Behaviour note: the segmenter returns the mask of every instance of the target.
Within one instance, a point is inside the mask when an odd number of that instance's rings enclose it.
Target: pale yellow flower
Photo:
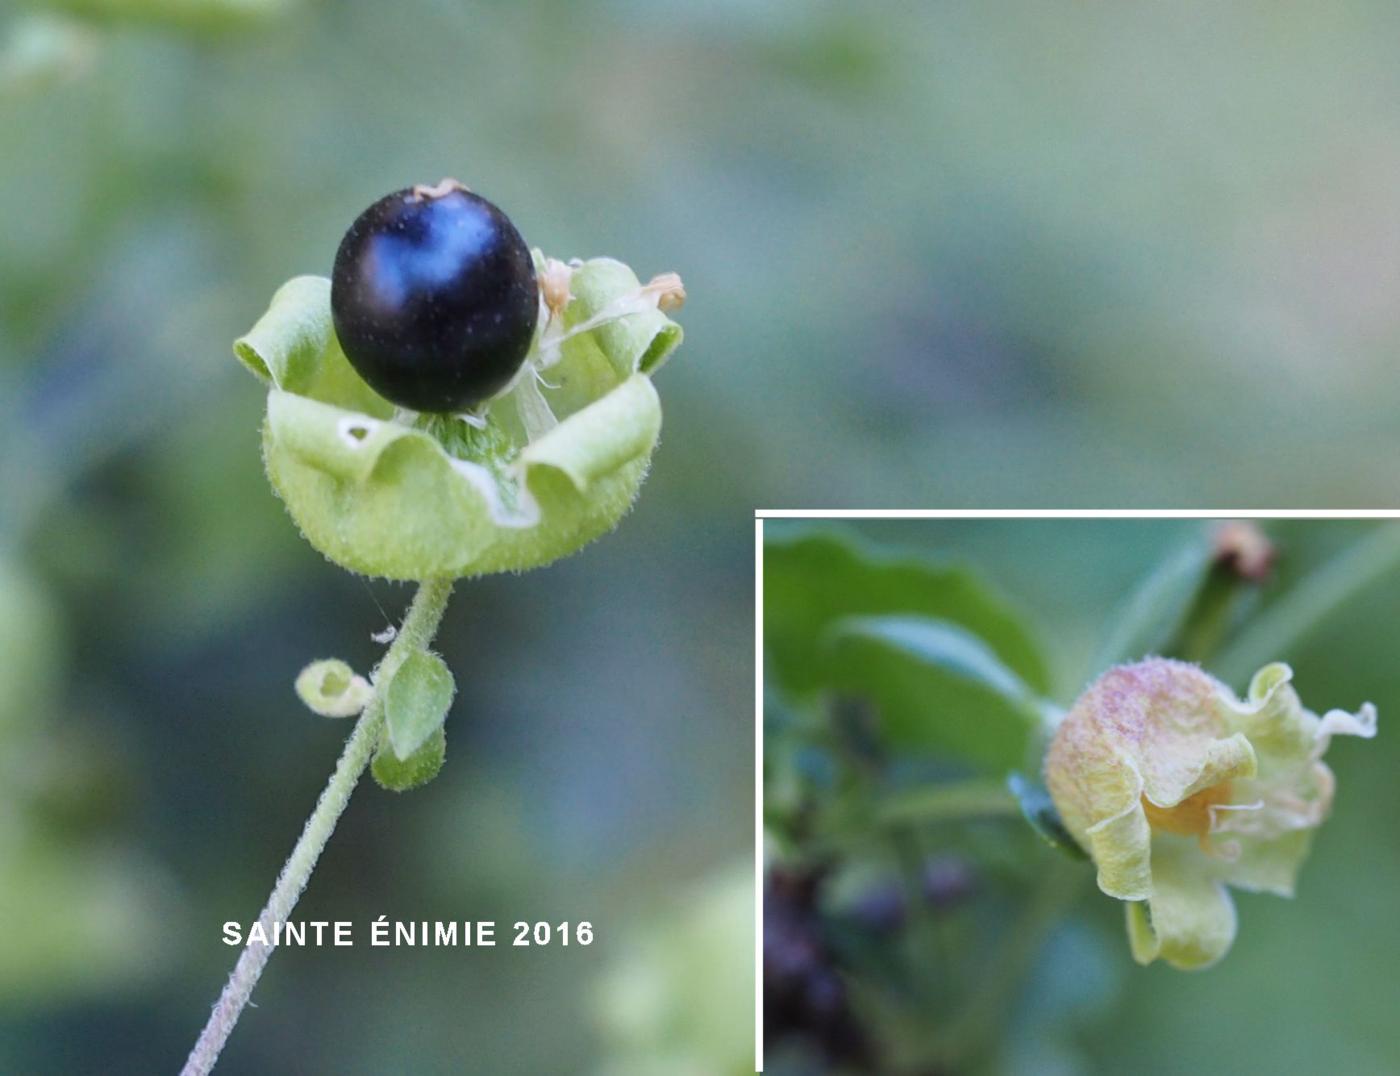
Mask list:
[[[1236,913],[1226,886],[1290,896],[1314,831],[1329,814],[1335,779],[1321,759],[1333,735],[1374,736],[1377,714],[1369,702],[1354,714],[1334,709],[1320,717],[1301,706],[1288,665],[1274,663],[1256,673],[1244,701],[1194,664],[1151,658],[1108,670],[1081,695],[1058,728],[1046,758],[1045,782],[1067,828],[1094,860],[1103,892],[1126,902],[1128,933],[1134,958],[1145,965],[1159,956],[1177,968],[1203,968],[1226,954],[1236,933]]]

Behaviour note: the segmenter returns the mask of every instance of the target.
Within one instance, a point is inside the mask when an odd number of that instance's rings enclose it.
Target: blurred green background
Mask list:
[[[1319,712],[1374,702],[1380,712],[1380,734],[1372,742],[1338,738],[1326,757],[1338,780],[1332,817],[1319,830],[1293,900],[1234,891],[1240,926],[1233,950],[1213,969],[1191,973],[1131,962],[1120,903],[1097,892],[1090,864],[1068,859],[1039,841],[1018,815],[961,822],[911,810],[902,827],[871,824],[858,797],[891,804],[907,786],[906,804],[962,772],[950,757],[895,744],[881,729],[880,704],[858,694],[814,709],[786,691],[768,652],[766,754],[770,876],[765,917],[769,1016],[779,991],[778,962],[815,974],[801,945],[817,944],[840,986],[823,989],[847,1000],[805,1026],[786,1009],[786,1033],[769,1030],[765,1056],[772,1073],[843,1072],[1061,1074],[1315,1073],[1331,1070],[1378,1076],[1400,1070],[1400,1029],[1394,1020],[1400,929],[1391,910],[1400,881],[1400,791],[1395,780],[1400,754],[1390,715],[1400,712],[1400,664],[1395,661],[1393,623],[1400,604],[1400,522],[1299,521],[1262,524],[1278,552],[1271,578],[1260,587],[1245,582],[1221,646],[1205,665],[1243,692],[1248,675],[1228,670],[1252,623],[1264,623],[1309,576],[1364,542],[1375,552],[1361,586],[1271,657],[1291,662],[1304,705]],[[790,542],[809,532],[842,534],[873,557],[903,556],[971,569],[1018,615],[1048,661],[1051,699],[1066,707],[1097,672],[1095,653],[1140,581],[1210,530],[1197,521],[896,520],[825,524],[768,520],[769,542]],[[959,1043],[960,1061],[950,1067],[909,1063],[942,1031]],[[791,880],[824,863],[815,901],[795,894]],[[828,1066],[853,1040],[871,1049],[854,1067]],[[765,609],[768,623],[806,604],[789,585],[784,610]],[[820,745],[843,734],[853,746],[845,762]],[[868,748],[872,778],[853,782],[849,770]],[[863,699],[874,707],[875,725],[851,722]],[[807,799],[794,797],[786,760],[794,761]],[[915,895],[894,881],[914,863]],[[930,700],[920,720],[938,723],[939,707]],[[842,1011],[857,1029],[832,1034]],[[1037,922],[1048,896],[1054,914]]]
[[[550,571],[463,587],[440,640],[461,685],[444,777],[406,800],[360,791],[305,901],[307,915],[558,915],[589,905],[601,940],[594,952],[481,958],[319,950],[279,954],[224,1062],[226,1072],[382,1072],[408,1043],[419,1071],[588,1069],[641,1047],[594,1013],[590,991],[630,927],[686,912],[751,846],[749,513],[755,505],[1352,504],[1387,502],[1400,485],[1392,465],[1400,138],[1392,48],[1400,13],[1388,4],[1178,5],[723,3],[212,0],[62,0],[79,22],[33,24],[34,4],[0,10],[0,597],[11,680],[0,838],[10,850],[0,914],[34,923],[32,947],[0,943],[0,1071],[170,1071],[182,1057],[231,961],[215,925],[254,914],[329,766],[344,730],[300,712],[288,685],[304,660],[331,652],[368,665],[384,620],[364,585],[325,563],[298,539],[258,470],[260,392],[228,352],[287,276],[326,271],[344,227],[386,190],[453,174],[503,205],[529,240],[555,256],[613,254],[646,275],[676,268],[688,282],[687,346],[660,379],[667,429],[641,503],[616,535]],[[393,618],[406,592],[372,587]]]

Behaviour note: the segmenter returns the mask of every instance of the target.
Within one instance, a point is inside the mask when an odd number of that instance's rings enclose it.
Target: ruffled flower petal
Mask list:
[[[1144,963],[1160,955],[1176,967],[1204,967],[1221,957],[1233,940],[1236,918],[1225,885],[1289,896],[1316,829],[1330,811],[1336,781],[1321,757],[1334,735],[1374,736],[1376,710],[1368,703],[1354,714],[1334,709],[1320,718],[1300,704],[1288,665],[1273,663],[1257,672],[1243,701],[1198,667],[1178,661],[1154,658],[1109,670],[1084,692],[1060,725],[1046,757],[1045,782],[1066,826],[1095,862],[1102,891],[1127,902],[1128,932],[1134,956]]]
[[[1233,901],[1223,883],[1215,878],[1188,842],[1179,847],[1171,843],[1153,850],[1153,892],[1147,901],[1127,904],[1128,929],[1133,959],[1144,965],[1159,957],[1180,970],[1197,970],[1210,966],[1223,957],[1232,944],[1238,925]]]

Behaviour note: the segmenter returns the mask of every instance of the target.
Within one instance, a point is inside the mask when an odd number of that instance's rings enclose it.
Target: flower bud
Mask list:
[[[348,664],[338,659],[323,659],[308,664],[295,679],[295,690],[302,701],[315,713],[329,717],[348,717],[358,715],[372,698],[374,690],[364,678],[356,674]]]

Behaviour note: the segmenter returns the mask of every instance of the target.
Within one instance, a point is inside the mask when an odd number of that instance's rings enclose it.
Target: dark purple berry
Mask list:
[[[948,910],[967,900],[976,889],[976,877],[970,864],[957,856],[943,856],[927,861],[923,872],[923,889],[925,898],[930,905],[939,910]]]
[[[333,267],[331,301],[335,329],[344,353],[361,377],[379,394],[394,403],[417,411],[454,412],[465,410],[499,392],[514,378],[529,350],[538,317],[538,286],[530,250],[507,216],[493,204],[450,180],[432,188],[416,187],[397,191],[375,202],[354,221],[340,244]]]
[[[810,1044],[834,1063],[855,1065],[861,1071],[878,1070],[871,1044],[853,1012],[837,960],[823,936],[823,927],[817,903],[824,872],[775,869],[770,870],[765,886],[763,960],[765,1042],[774,1047],[786,1040]]]
[[[907,911],[907,902],[903,891],[897,881],[886,881],[869,888],[855,902],[851,910],[855,921],[870,931],[877,933],[895,933],[905,925]]]

